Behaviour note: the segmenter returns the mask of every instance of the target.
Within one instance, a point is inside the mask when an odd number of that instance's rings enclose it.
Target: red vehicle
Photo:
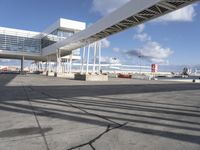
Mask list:
[[[128,74],[118,74],[118,78],[132,78],[132,75]]]

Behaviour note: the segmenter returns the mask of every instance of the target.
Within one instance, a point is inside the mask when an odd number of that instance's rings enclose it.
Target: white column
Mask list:
[[[82,75],[84,71],[85,58],[85,48],[86,50],[85,45],[83,48],[82,59],[81,72]]]
[[[59,53],[58,55],[59,51],[60,50],[57,50],[56,57],[56,71],[58,74],[58,69],[59,57]]]
[[[67,57],[67,73],[69,73],[69,59]]]
[[[47,56],[48,67],[47,71],[50,72],[50,65],[49,56]]]
[[[94,58],[93,63],[93,75],[95,73],[96,67],[96,54],[97,46],[97,42],[95,42],[94,45],[94,56],[93,60]]]
[[[57,60],[56,71],[57,73],[61,72],[61,61],[60,50],[58,48],[57,52],[56,56],[57,54]]]
[[[90,53],[90,49],[91,45],[89,43],[88,48],[87,57],[87,61],[86,74],[90,73],[89,72],[89,61]]]
[[[69,73],[72,73],[72,60],[73,52],[70,56],[70,64],[69,69]]]
[[[63,71],[65,74],[66,70],[66,59],[64,59],[63,66]]]
[[[98,42],[98,46],[99,58],[98,56],[99,60],[98,58],[99,62],[98,61],[99,64],[99,71],[98,69],[100,75],[101,69],[101,41]]]

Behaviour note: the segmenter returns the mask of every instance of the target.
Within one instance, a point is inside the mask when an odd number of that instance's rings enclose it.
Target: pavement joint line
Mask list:
[[[21,84],[25,93],[27,99],[29,103],[29,104],[31,107],[33,113],[38,126],[40,130],[41,135],[43,138],[46,149],[46,150],[50,150],[49,146],[48,145],[47,140],[45,136],[45,133],[43,131],[39,121],[37,117],[37,114],[36,114],[33,106],[31,102],[31,100],[28,94],[27,90],[26,90],[24,85],[22,81]]]

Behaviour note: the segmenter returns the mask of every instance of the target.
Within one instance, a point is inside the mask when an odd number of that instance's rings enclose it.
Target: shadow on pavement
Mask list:
[[[79,111],[70,111],[71,105],[75,106],[80,109],[97,114],[102,114],[100,116],[121,122],[130,122],[120,130],[132,131],[138,133],[146,134],[168,138],[191,143],[199,144],[200,138],[200,115],[199,106],[183,104],[173,104],[169,101],[162,102],[154,100],[153,101],[141,100],[133,99],[119,98],[112,97],[112,95],[134,94],[143,93],[153,93],[160,94],[160,92],[182,91],[191,90],[199,92],[200,88],[199,84],[141,84],[143,85],[135,84],[116,84],[114,85],[87,85],[53,86],[24,86],[31,98],[36,115],[41,116],[84,123],[99,126],[107,126],[108,122],[86,113]],[[10,94],[15,93],[8,98],[0,96],[0,110],[12,112],[32,115],[31,105],[19,103],[19,101],[25,101],[28,99],[23,94],[17,98],[15,94],[22,91],[21,86],[7,86],[5,92],[10,92]],[[3,87],[15,77],[15,75],[8,77],[7,81],[3,81],[0,79],[1,86]],[[155,126],[166,128],[169,130],[163,130],[155,129]],[[135,122],[137,124],[142,124],[142,126],[134,126]],[[170,129],[178,129],[179,132]],[[198,121],[191,120],[191,118],[194,118]],[[63,107],[66,109],[59,109],[59,107]],[[181,132],[182,130],[188,132]],[[59,98],[59,101],[55,100]],[[147,128],[143,127],[147,125]],[[0,138],[2,133],[0,132]]]

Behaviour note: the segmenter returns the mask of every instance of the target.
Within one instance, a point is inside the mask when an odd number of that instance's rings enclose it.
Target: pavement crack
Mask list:
[[[29,88],[33,91],[35,91],[41,93],[43,95],[47,96],[48,97],[52,97],[58,101],[58,102],[62,103],[67,104],[72,107],[81,111],[84,113],[88,114],[88,115],[97,117],[110,122],[115,124],[120,125],[119,123],[112,120],[106,117],[93,113],[91,113],[87,111],[86,110],[81,108],[77,106],[72,104],[73,103],[68,102],[67,103],[65,99],[62,99],[58,97],[56,97],[52,95],[48,94],[44,92],[38,91],[34,89],[30,86]]]
[[[56,99],[57,101],[61,103],[68,104],[69,106],[79,110],[89,115],[97,117],[110,122],[111,123],[113,123],[108,125],[107,126],[106,130],[101,133],[94,138],[88,142],[72,147],[68,149],[63,149],[66,150],[74,150],[74,149],[83,147],[88,145],[89,146],[90,146],[92,150],[96,150],[97,149],[93,146],[93,142],[94,143],[99,139],[105,134],[115,129],[117,129],[127,125],[127,122],[122,124],[116,122],[106,117],[93,113],[91,113],[84,109],[78,106],[74,105],[71,103],[66,101],[66,99],[62,99],[46,93],[47,92],[39,91],[34,89],[30,86],[29,88],[33,91],[35,91],[41,93],[41,94],[46,96],[49,97]]]
[[[94,146],[91,144],[89,144],[92,149],[92,150],[96,150]]]
[[[31,99],[23,83],[21,81],[21,84],[25,93],[25,95],[27,99],[32,110],[34,116],[37,124],[40,131],[40,133],[44,141],[45,147],[46,145],[46,150],[50,150],[49,146],[48,145],[47,139],[46,138],[45,133],[44,133],[39,121],[37,115],[35,111],[35,109],[31,102]]]
[[[66,103],[72,107],[78,109],[83,112],[89,115],[97,117],[110,122],[115,124],[120,125],[120,124],[106,117],[93,113],[91,113],[87,111],[86,110],[72,104],[68,102],[61,100],[60,101],[60,102],[65,103]]]
[[[125,124],[121,124],[113,127],[109,124],[106,129],[106,130],[101,133],[91,140],[85,143],[72,147],[68,149],[63,149],[66,150],[72,150],[83,147],[88,145],[93,149],[91,150],[96,150],[94,146],[93,147],[93,143],[94,143],[102,137],[102,136],[115,129],[121,128],[127,125],[127,123],[123,123]]]

